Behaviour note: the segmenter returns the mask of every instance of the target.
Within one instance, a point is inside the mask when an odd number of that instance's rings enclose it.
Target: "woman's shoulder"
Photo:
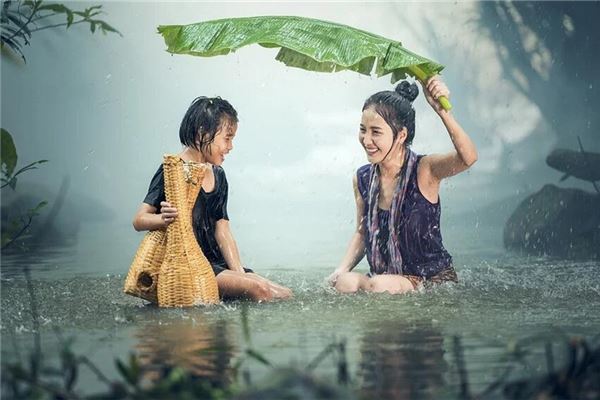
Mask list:
[[[371,165],[372,164],[365,164],[357,169],[357,175],[360,179],[362,175],[367,175],[370,173]]]
[[[362,166],[357,169],[356,174],[357,184],[359,191],[363,197],[365,197],[371,170],[371,164],[367,164]]]
[[[356,172],[357,181],[360,183],[361,181],[368,180],[370,176],[372,164],[367,164],[358,168]]]

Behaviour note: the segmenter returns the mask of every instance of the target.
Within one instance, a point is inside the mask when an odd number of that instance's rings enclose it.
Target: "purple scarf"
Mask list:
[[[370,262],[372,271],[376,274],[397,274],[402,275],[403,271],[402,266],[403,264],[398,237],[398,218],[402,211],[402,207],[411,175],[417,160],[417,154],[411,150],[407,149],[403,166],[400,172],[400,176],[392,198],[390,216],[389,237],[385,238],[379,238],[380,229],[379,228],[378,207],[380,184],[378,164],[371,164],[369,187],[369,207],[367,217],[367,227],[369,234],[370,243],[366,244],[371,246],[371,258]],[[386,240],[389,257],[389,265],[386,264],[380,251],[379,240]]]

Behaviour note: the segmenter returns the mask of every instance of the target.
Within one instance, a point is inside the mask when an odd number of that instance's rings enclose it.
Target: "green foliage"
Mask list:
[[[12,190],[16,190],[17,176],[27,171],[37,169],[37,165],[39,165],[47,162],[47,160],[40,160],[29,164],[21,168],[15,172],[18,159],[17,150],[11,135],[6,129],[1,129],[1,156],[0,160],[1,168],[1,175],[0,180],[2,184],[0,188],[4,188],[8,185]],[[39,215],[41,209],[47,205],[47,201],[40,201],[36,206],[28,210],[23,214],[12,218],[3,223],[0,242],[0,248],[3,250],[20,238],[25,235],[34,218]]]
[[[47,162],[49,160],[39,160],[29,164],[15,172],[14,171],[17,165],[18,157],[15,145],[11,135],[7,130],[1,128],[1,154],[0,158],[1,170],[1,177],[0,179],[2,184],[1,188],[9,186],[14,190],[16,186],[18,175],[29,170],[37,169],[37,165],[39,165]]]
[[[2,175],[11,176],[16,166],[18,157],[17,156],[16,150],[13,139],[9,132],[4,129],[1,129],[0,148],[1,153],[0,157],[0,161],[2,170]]]
[[[439,73],[443,66],[409,51],[399,42],[344,25],[309,18],[277,16],[263,16],[262,17],[232,18],[208,21],[187,25],[163,25],[158,27],[158,32],[163,35],[168,52],[206,57],[227,54],[247,45],[256,44],[269,48],[281,47],[276,59],[290,66],[312,71],[327,72],[350,70],[369,75],[374,69],[377,76],[390,74],[393,83],[408,75],[415,76],[414,67],[418,67],[428,76]]]
[[[35,207],[28,210],[22,215],[16,218],[9,219],[3,228],[1,233],[0,248],[3,250],[18,239],[25,235],[34,218],[39,215],[40,210],[45,207],[48,203],[47,201],[40,201]]]
[[[58,364],[50,364],[39,350],[31,352],[28,363],[2,361],[2,378],[3,392],[16,399],[28,399],[32,398],[49,399],[63,398],[96,400],[103,399],[164,399],[168,398],[185,399],[226,399],[240,393],[240,384],[236,381],[225,387],[215,387],[207,380],[199,377],[180,367],[163,366],[158,377],[147,379],[149,371],[157,371],[153,365],[143,365],[135,354],[131,353],[126,361],[119,359],[114,360],[118,377],[112,380],[107,378],[87,357],[76,354],[73,350],[74,339],[61,340]],[[304,369],[278,368],[250,344],[251,339],[247,315],[247,305],[243,303],[241,316],[246,342],[246,348],[233,368],[237,369],[247,360],[252,359],[270,368],[277,387],[270,387],[269,391],[274,390],[280,393],[287,393],[294,389],[285,385],[304,385],[304,381],[309,377],[309,385],[327,393],[338,393],[342,387],[330,383],[317,381],[310,373],[330,352],[330,348],[339,348],[337,344],[330,345]],[[77,381],[84,366],[94,373],[98,380],[106,385],[106,390],[96,394],[82,395],[76,389]],[[246,384],[250,385],[250,371],[245,371]],[[345,396],[326,396],[326,398],[350,398]],[[219,347],[202,351],[223,351]],[[32,311],[34,319],[37,311]],[[249,390],[250,398],[255,398]],[[35,334],[39,336],[39,330]]]
[[[116,365],[122,377],[124,377],[127,383],[133,387],[137,388],[141,378],[141,373],[140,366],[135,355],[132,353],[130,356],[128,365],[124,364],[121,360],[116,359]]]
[[[318,379],[311,372],[326,356],[340,347],[343,342],[329,344],[305,369],[276,367],[269,363],[272,373],[264,386],[251,385],[242,391],[239,384],[235,382],[224,388],[214,387],[204,379],[197,377],[181,367],[165,368],[158,379],[145,380],[147,366],[142,365],[136,354],[130,354],[127,361],[115,360],[119,376],[111,381],[86,357],[78,355],[72,350],[73,338],[62,343],[59,355],[58,365],[52,365],[39,353],[32,353],[26,362],[2,363],[2,377],[3,393],[15,399],[53,399],[62,398],[98,400],[103,399],[163,399],[167,398],[188,399],[223,399],[233,397],[250,399],[273,398],[298,398],[298,393],[316,393],[321,395],[310,398],[354,398],[351,387],[344,387],[349,381],[338,381],[338,385]],[[454,352],[460,374],[462,391],[457,397],[464,399],[502,397],[511,399],[532,398],[560,399],[565,398],[596,398],[600,393],[600,348],[595,338],[589,341],[579,338],[563,338],[562,342],[567,352],[564,366],[555,369],[551,342],[545,342],[556,338],[534,337],[508,343],[505,357],[501,360],[504,365],[508,359],[532,371],[536,370],[535,366],[528,363],[528,358],[534,357],[536,352],[531,346],[545,345],[548,363],[546,373],[541,375],[509,380],[513,365],[509,365],[504,373],[483,392],[473,395],[469,389],[462,346],[459,339],[455,337]],[[76,390],[77,381],[82,367],[86,367],[94,373],[98,380],[106,385],[106,390],[95,394],[83,395]],[[251,349],[243,354],[258,354],[260,360],[266,360],[258,351]]]
[[[511,361],[499,377],[480,393],[473,395],[470,390],[464,359],[464,350],[459,337],[454,337],[454,356],[460,377],[461,399],[483,399],[492,397],[500,391],[505,399],[585,399],[600,398],[600,348],[599,335],[589,341],[579,337],[573,337],[561,336],[558,345],[562,345],[566,351],[566,359],[563,366],[557,370],[554,364],[554,342],[556,338],[551,335],[538,335],[507,343],[506,354],[499,360],[504,364]],[[546,372],[538,376],[531,376],[510,380],[515,365],[520,365],[531,371],[539,371],[530,359],[536,355],[533,347],[540,345],[544,346],[546,358]]]
[[[25,57],[22,51],[22,46],[30,44],[32,33],[37,31],[64,26],[68,29],[75,24],[88,23],[93,34],[98,28],[103,34],[114,33],[122,36],[120,32],[106,22],[96,17],[103,14],[101,5],[92,6],[82,10],[73,10],[62,4],[53,3],[47,4],[41,0],[33,1],[4,1],[2,6],[1,23],[2,28],[1,43],[2,48],[6,45],[13,51],[18,54],[26,61]],[[65,22],[57,23],[47,23],[63,16]]]
[[[8,394],[15,399],[29,399],[33,398],[46,399],[68,398],[75,399],[158,399],[172,398],[191,399],[197,398],[210,399],[223,399],[229,397],[233,394],[232,389],[215,388],[206,382],[197,379],[182,368],[173,368],[169,370],[158,380],[151,382],[143,381],[145,371],[134,354],[130,355],[128,362],[124,362],[118,359],[115,361],[119,377],[113,380],[108,379],[87,357],[78,355],[72,350],[73,338],[64,342],[60,351],[58,365],[50,363],[43,358],[42,354],[33,352],[27,365],[20,362],[2,363],[2,378],[3,392]],[[94,373],[98,380],[106,385],[107,389],[101,393],[82,395],[77,392],[76,386],[82,367],[86,367]]]

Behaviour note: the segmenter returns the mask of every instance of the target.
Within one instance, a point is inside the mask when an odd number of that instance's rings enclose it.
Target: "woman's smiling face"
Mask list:
[[[394,139],[392,129],[386,122],[371,106],[363,111],[361,121],[359,135],[359,141],[365,150],[369,163],[381,163],[384,159],[391,149]]]

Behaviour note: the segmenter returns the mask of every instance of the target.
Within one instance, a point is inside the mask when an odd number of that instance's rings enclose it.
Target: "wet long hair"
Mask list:
[[[396,87],[394,91],[382,91],[374,94],[367,99],[364,104],[362,110],[372,107],[386,122],[391,127],[394,141],[397,137],[398,133],[403,127],[407,127],[407,137],[404,145],[410,145],[414,139],[415,133],[415,111],[412,104],[418,95],[419,90],[416,84],[405,81],[401,81]]]
[[[193,100],[182,120],[179,131],[180,142],[185,146],[191,147],[199,151],[203,151],[213,142],[216,135],[224,123],[238,123],[237,112],[229,102],[219,97],[210,98],[202,96]]]

